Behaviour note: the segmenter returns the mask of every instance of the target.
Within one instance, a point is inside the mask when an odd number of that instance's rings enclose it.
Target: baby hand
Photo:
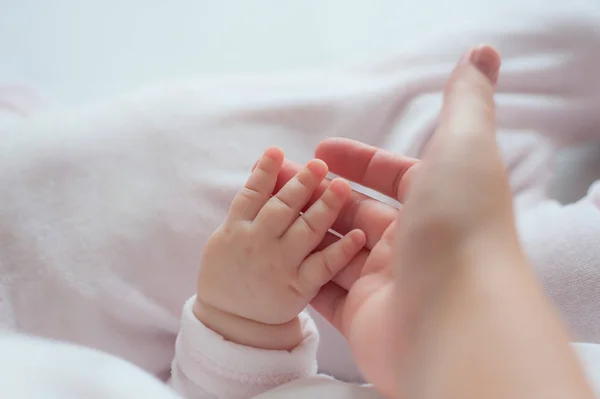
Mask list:
[[[341,179],[334,179],[322,196],[301,215],[301,213],[328,172],[326,164],[319,160],[313,160],[272,197],[284,156],[279,148],[268,148],[260,159],[244,187],[234,198],[226,221],[210,237],[203,253],[198,282],[198,292],[194,313],[206,325],[228,339],[241,344],[269,349],[291,349],[300,342],[298,315],[318,293],[321,287],[332,279],[359,251],[365,243],[365,234],[360,230],[354,230],[333,244],[319,251],[314,251],[336,219],[351,191],[349,184]]]

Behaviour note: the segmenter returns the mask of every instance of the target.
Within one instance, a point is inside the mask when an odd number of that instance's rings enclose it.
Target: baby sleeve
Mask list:
[[[318,333],[314,322],[305,311],[300,314],[304,339],[293,351],[265,350],[243,346],[226,340],[221,336],[203,325],[193,314],[192,309],[195,296],[185,303],[183,308],[180,332],[177,338],[175,356],[172,366],[172,386],[183,396],[189,398],[217,398],[238,399],[249,398],[291,381],[316,374],[317,369],[316,354],[318,343]]]

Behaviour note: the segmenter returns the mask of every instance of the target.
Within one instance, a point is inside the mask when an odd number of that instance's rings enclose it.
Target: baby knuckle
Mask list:
[[[339,253],[345,258],[349,258],[355,254],[356,250],[355,251],[356,246],[353,240],[351,239],[344,239],[340,244]]]
[[[306,217],[305,214],[303,214],[299,216],[299,221],[303,224],[305,228],[310,234],[315,235],[319,235],[318,229],[313,225],[309,218]]]
[[[242,197],[252,201],[264,199],[264,195],[258,191],[254,189],[248,187],[244,187],[240,190],[239,195]]]
[[[322,264],[327,276],[334,276],[335,274],[335,256],[332,254],[326,251],[322,252],[321,251]]]
[[[292,210],[293,208],[290,203],[286,202],[288,201],[284,199],[280,196],[274,196],[272,198],[274,202],[279,208],[287,210]]]
[[[334,212],[338,211],[339,206],[339,202],[335,196],[331,195],[332,196],[325,197],[325,196],[320,199],[320,201],[323,207],[326,212]]]
[[[299,186],[304,190],[312,190],[313,180],[312,176],[304,176],[300,175],[298,176],[297,176],[296,180]]]

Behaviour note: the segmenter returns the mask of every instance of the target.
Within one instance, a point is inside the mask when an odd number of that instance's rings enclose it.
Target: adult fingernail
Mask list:
[[[491,45],[481,45],[472,50],[469,57],[469,62],[473,65],[489,79],[494,84],[497,82],[498,78],[501,60],[497,51]]]

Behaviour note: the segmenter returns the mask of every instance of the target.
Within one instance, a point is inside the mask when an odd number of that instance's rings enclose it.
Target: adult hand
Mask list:
[[[332,139],[324,141],[317,149],[316,155],[328,164],[332,172],[406,203],[400,211],[372,201],[357,198],[357,202],[350,204],[346,218],[341,224],[340,234],[350,227],[361,226],[368,235],[371,251],[364,259],[360,259],[351,277],[342,282],[349,291],[330,285],[313,301],[313,306],[342,331],[350,343],[357,362],[364,373],[383,393],[392,394],[395,387],[393,357],[389,357],[395,329],[393,316],[396,311],[393,278],[393,263],[405,261],[416,265],[423,260],[418,257],[438,253],[448,256],[461,232],[471,234],[462,226],[473,227],[503,224],[510,228],[512,221],[511,195],[500,156],[495,141],[493,86],[499,69],[499,57],[491,47],[482,47],[463,60],[457,67],[447,86],[444,106],[438,128],[422,162],[416,167],[414,162],[347,139]],[[404,236],[401,243],[402,250],[397,252],[397,242],[399,234]],[[406,278],[405,285],[414,286],[413,278]],[[469,141],[469,152],[465,152],[465,141]],[[403,299],[409,302],[413,299],[405,295]]]
[[[471,51],[457,66],[447,86],[439,125],[421,163],[408,169],[406,160],[391,162],[385,180],[374,178],[372,163],[375,156],[391,158],[388,153],[347,140],[327,140],[317,149],[317,156],[327,162],[333,172],[398,199],[404,206],[388,224],[362,264],[360,274],[346,293],[341,287],[327,286],[312,304],[340,329],[348,339],[358,364],[368,379],[385,395],[391,397],[567,397],[590,398],[591,394],[575,357],[568,347],[568,337],[532,274],[519,244],[514,223],[511,192],[495,138],[493,91],[499,67],[499,55],[490,47],[484,46]],[[347,211],[354,225],[361,206],[359,201]],[[383,218],[376,224],[381,229],[384,225]],[[379,216],[389,214],[379,208]],[[375,229],[365,231],[380,234]]]
[[[388,392],[391,384],[391,366],[385,366],[391,360],[383,358],[390,349],[382,346],[376,348],[362,339],[373,339],[373,330],[380,334],[392,331],[388,306],[381,306],[382,299],[391,296],[392,258],[397,227],[398,209],[358,193],[354,192],[332,229],[342,234],[357,228],[363,230],[368,238],[365,248],[333,282],[325,286],[311,304],[350,340],[357,360],[367,377]],[[421,166],[415,168],[417,160],[401,156],[348,139],[335,138],[323,141],[316,150],[316,156],[326,162],[332,172],[402,202],[410,183]],[[493,92],[493,84],[469,62],[463,62],[457,69],[448,87],[445,106],[439,131],[452,131],[457,119],[473,125],[464,126],[470,133],[486,135],[494,140],[493,107],[490,103]],[[490,100],[482,103],[478,102],[469,95],[471,89],[461,76],[465,71],[483,87]],[[498,73],[498,55],[488,47],[480,60],[484,69],[488,68],[492,76]],[[276,191],[297,171],[298,167],[290,162],[285,162]],[[368,321],[363,324],[367,331],[362,331],[357,316],[359,309],[366,310],[371,306],[364,306],[370,297],[375,309],[369,310]],[[439,196],[444,190],[443,186],[428,186],[429,182],[421,183],[431,198],[446,201]],[[465,169],[472,167],[478,170],[477,162],[481,157],[458,162]],[[445,196],[461,197],[461,192],[451,188]],[[336,240],[333,235],[324,240],[323,245],[327,245]],[[476,125],[486,118],[488,123],[482,127]],[[500,174],[504,172],[497,153]],[[471,114],[478,111],[482,116],[473,118]],[[389,371],[379,372],[383,364]],[[510,192],[507,188],[504,197],[510,198]],[[465,176],[458,176],[456,180],[465,181]],[[446,158],[435,162],[449,162]],[[390,341],[377,338],[377,342]],[[327,186],[324,182],[321,191]]]

